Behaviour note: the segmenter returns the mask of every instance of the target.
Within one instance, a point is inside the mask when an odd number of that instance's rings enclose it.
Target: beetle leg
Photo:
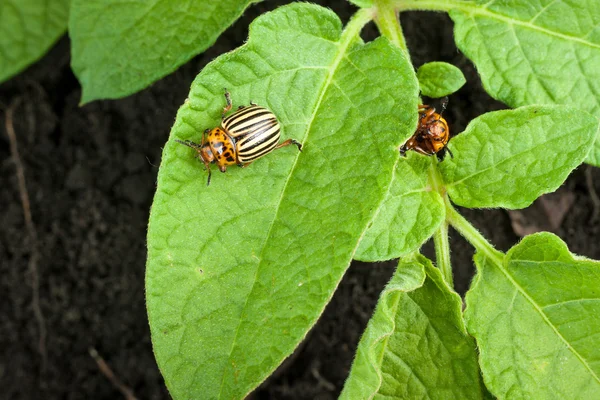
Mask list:
[[[204,130],[202,137],[202,141],[201,143],[202,145],[206,143],[206,137],[210,131],[211,130],[207,128],[207,129]]]
[[[203,157],[199,155],[198,158],[203,162],[208,173],[207,182],[207,186],[209,186],[211,179],[211,174],[210,163],[206,161]]]
[[[299,142],[293,139],[288,139],[283,142],[277,145],[275,148],[276,149],[287,146],[293,144],[297,146],[300,152],[301,150],[302,152],[302,144]]]
[[[421,145],[417,145],[412,149],[419,153],[428,156],[430,156],[436,153],[431,150],[420,146]]]
[[[226,108],[225,106],[222,113],[222,117],[224,118],[227,112],[231,110],[232,106],[232,104],[230,94],[225,87],[225,93],[226,103],[227,101]]]
[[[435,108],[428,105],[419,105],[418,110],[421,115],[420,120],[431,117],[435,112],[436,110]]]

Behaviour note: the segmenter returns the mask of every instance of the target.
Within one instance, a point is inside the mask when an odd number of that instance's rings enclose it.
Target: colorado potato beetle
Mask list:
[[[280,137],[280,125],[275,115],[268,109],[257,105],[251,102],[249,106],[241,106],[229,116],[225,116],[232,108],[230,93],[225,90],[226,105],[223,110],[221,120],[221,125],[212,129],[207,129],[203,132],[201,143],[197,143],[187,140],[174,140],[179,143],[192,148],[197,152],[197,156],[204,164],[208,172],[207,186],[210,184],[211,175],[210,164],[215,162],[221,172],[225,172],[228,166],[236,164],[241,167],[246,167],[254,161],[276,149],[293,144],[301,151],[302,147],[301,143],[293,139],[288,139],[278,144]]]
[[[419,113],[419,120],[417,130],[409,140],[403,145],[399,149],[401,155],[405,156],[407,151],[413,150],[425,155],[433,155],[445,148],[452,157],[452,154],[446,146],[449,140],[450,134],[449,128],[447,122],[441,115],[446,108],[448,100],[446,97],[442,103],[442,109],[440,113],[437,113],[435,108],[428,105],[419,105],[418,111]]]

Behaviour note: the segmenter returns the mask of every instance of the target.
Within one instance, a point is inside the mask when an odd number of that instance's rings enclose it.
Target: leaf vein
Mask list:
[[[495,264],[506,277],[509,281],[533,307],[538,313],[544,321],[572,353],[583,365],[590,373],[593,378],[600,383],[600,377],[592,370],[590,366],[577,350],[573,348],[570,342],[560,333],[540,306],[516,280],[508,270],[505,264],[508,261],[497,262],[496,260]]]

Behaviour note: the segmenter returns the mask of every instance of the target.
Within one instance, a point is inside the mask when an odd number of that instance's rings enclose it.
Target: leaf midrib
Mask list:
[[[522,146],[521,151],[513,153],[509,156],[483,169],[477,170],[471,174],[460,179],[446,184],[447,188],[455,187],[467,180],[471,179],[475,179],[481,175],[485,175],[489,170],[499,170],[507,175],[512,176],[511,174],[501,170],[499,167],[506,163],[511,161],[518,157],[528,154],[532,151],[555,141],[563,139],[567,136],[572,136],[572,132],[568,132],[568,133],[556,136],[548,140],[541,143],[532,144],[532,146],[526,148]],[[550,169],[543,174],[546,175],[564,167],[564,164],[558,168]],[[572,151],[575,152],[586,143],[579,143],[579,146]],[[531,183],[535,183],[533,179],[531,179]],[[536,175],[540,177],[544,175]],[[538,134],[533,136],[539,136]]]
[[[315,104],[313,112],[306,128],[306,132],[310,133],[312,125],[321,106],[328,87],[332,84],[333,78],[338,67],[344,58],[348,49],[355,41],[357,35],[365,24],[371,19],[367,10],[360,10],[348,24],[341,34],[338,46],[339,50],[328,69],[329,73],[321,89],[321,92]],[[246,310],[250,296],[256,284],[257,278],[266,244],[271,236],[272,229],[277,218],[288,185],[298,162],[299,156],[297,155],[294,160],[292,167],[282,189],[280,199],[278,200],[274,216],[270,223],[260,254],[258,263],[249,293],[242,309],[232,342],[227,361],[231,362],[231,356],[237,340],[240,328],[242,324],[244,312]],[[221,383],[218,398],[222,398],[222,394],[224,385],[227,368],[223,368]],[[273,369],[277,367],[276,364]]]
[[[565,345],[580,361],[590,373],[593,378],[600,384],[600,378],[591,368],[585,359],[579,353],[576,349],[575,350],[566,339],[557,329],[542,309],[526,291],[513,277],[505,266],[507,255],[501,260],[494,257],[489,259],[505,276],[518,292],[529,302],[542,318],[555,333],[556,335]]]
[[[448,12],[454,10],[464,12],[470,18],[477,16],[482,16],[501,21],[507,24],[520,26],[572,42],[577,42],[590,47],[600,49],[600,44],[571,35],[550,30],[550,29],[531,23],[532,20],[528,21],[519,20],[497,12],[490,11],[487,7],[489,3],[485,5],[478,5],[473,2],[456,0],[404,0],[397,5],[399,11],[420,10],[435,10]],[[534,18],[538,18],[537,14]]]
[[[562,33],[545,28],[539,25],[534,24],[529,21],[518,20],[496,12],[492,12],[485,8],[471,6],[468,8],[456,7],[462,11],[470,9],[468,13],[471,18],[476,15],[498,20],[510,25],[523,27],[568,41],[575,42],[588,46],[592,48],[600,49],[600,44],[594,43],[588,40],[582,39],[582,38]]]

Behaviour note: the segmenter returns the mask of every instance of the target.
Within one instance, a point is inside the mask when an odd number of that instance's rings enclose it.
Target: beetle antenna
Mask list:
[[[194,149],[197,150],[201,148],[201,145],[196,143],[189,140],[182,141],[182,140],[177,139],[173,140],[178,143]]]
[[[226,103],[227,103],[223,110],[222,114],[222,118],[224,118],[227,112],[231,110],[232,106],[232,103],[230,95],[226,88],[224,88],[225,92]]]
[[[446,109],[448,104],[449,99],[448,96],[445,96],[442,100],[441,105],[441,109],[440,113],[440,117]]]

